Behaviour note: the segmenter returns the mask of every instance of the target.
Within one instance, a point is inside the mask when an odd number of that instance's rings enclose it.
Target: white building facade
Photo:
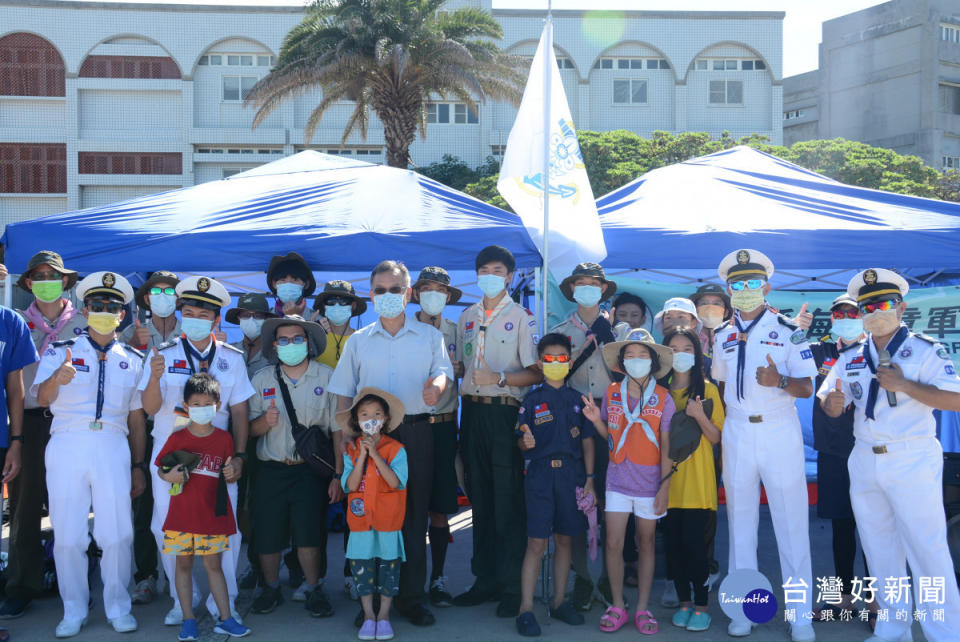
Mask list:
[[[251,128],[254,110],[242,105],[248,89],[274,65],[284,37],[304,16],[299,7],[273,7],[90,3],[55,0],[0,0],[0,224],[106,203],[218,179],[309,147],[380,163],[385,159],[382,126],[372,117],[366,141],[356,133],[340,144],[352,105],[345,103],[329,110],[309,144],[303,130],[320,92],[288,101],[256,129]],[[583,130],[627,129],[646,137],[658,129],[670,132],[705,131],[718,138],[725,130],[735,137],[761,133],[777,144],[782,141],[782,12],[604,12],[558,11],[554,16],[557,58],[576,128]],[[480,103],[475,111],[462,102],[438,100],[428,106],[429,122],[426,141],[418,138],[411,148],[412,162],[421,167],[451,154],[474,166],[503,152],[517,109],[507,104]],[[490,11],[505,29],[501,47],[512,54],[532,56],[543,27],[542,12],[493,9],[490,0],[449,0],[448,9],[474,5]]]

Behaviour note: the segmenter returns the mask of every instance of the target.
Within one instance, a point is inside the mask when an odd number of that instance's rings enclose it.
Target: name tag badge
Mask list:
[[[89,429],[93,431],[98,431],[102,429],[102,422],[98,421],[94,420],[96,421],[91,421],[89,424]]]

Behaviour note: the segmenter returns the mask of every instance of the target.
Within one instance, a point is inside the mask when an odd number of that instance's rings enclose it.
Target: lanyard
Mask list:
[[[212,336],[207,358],[203,357],[200,352],[195,349],[184,334],[181,342],[184,348],[185,357],[189,364],[192,373],[196,374],[198,371],[194,364],[194,355],[200,365],[199,372],[203,373],[208,372],[210,363],[212,363],[216,350],[216,341]]]
[[[90,424],[92,429],[99,430],[102,426],[100,421],[104,403],[105,377],[108,352],[116,342],[114,338],[107,346],[103,347],[96,343],[92,338],[87,335],[88,342],[98,351],[98,383],[96,407],[95,421]]]
[[[627,395],[628,385],[628,378],[624,378],[620,386],[622,408],[627,424],[619,440],[614,455],[618,454],[625,445],[630,428],[635,424],[640,424],[648,440],[656,446],[659,452],[659,443],[656,435],[647,421],[642,418],[643,409],[655,391],[656,381],[651,377],[640,399],[637,403],[635,411],[631,412],[629,400]]]
[[[865,360],[873,376],[869,385],[867,401],[865,408],[865,414],[868,419],[875,420],[874,409],[879,393],[879,383],[876,377],[877,368],[873,361],[870,349],[872,343],[872,339],[868,339],[864,346],[864,352]],[[891,355],[896,353],[905,340],[909,335],[909,331],[907,327],[902,325],[893,337],[889,342],[886,348]]]
[[[734,319],[738,332],[737,376],[737,396],[738,400],[742,400],[744,392],[743,379],[745,369],[746,355],[746,348],[749,333],[763,317],[766,312],[766,307],[745,329],[741,326],[739,314],[735,315]]]

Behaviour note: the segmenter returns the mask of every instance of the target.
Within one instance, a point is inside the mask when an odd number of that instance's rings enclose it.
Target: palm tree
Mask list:
[[[409,161],[409,147],[418,131],[426,138],[428,100],[453,97],[474,109],[488,98],[519,103],[525,78],[522,59],[502,53],[493,41],[502,38],[502,27],[484,10],[467,8],[436,15],[446,0],[317,0],[308,8],[306,18],[285,37],[276,67],[253,87],[245,102],[258,108],[252,126],[256,127],[284,101],[319,87],[324,95],[307,120],[304,136],[309,143],[326,110],[338,101],[351,100],[356,106],[344,129],[341,145],[357,127],[366,140],[371,108],[383,125],[388,165],[406,168]]]

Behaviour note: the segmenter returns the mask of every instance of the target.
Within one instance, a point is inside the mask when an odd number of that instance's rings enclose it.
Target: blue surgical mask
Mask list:
[[[209,320],[197,318],[184,317],[181,321],[181,327],[187,338],[193,341],[202,341],[210,335],[212,330],[213,322]]]
[[[324,315],[329,321],[335,325],[342,325],[348,321],[352,315],[352,305],[328,305],[324,306]]]
[[[163,318],[169,317],[176,310],[176,296],[164,294],[149,294],[150,309],[154,315]]]
[[[629,359],[624,359],[624,366],[629,376],[635,379],[639,379],[647,376],[650,372],[652,360],[648,358],[633,358]]]
[[[190,420],[194,423],[200,425],[210,424],[216,416],[217,410],[215,405],[210,405],[206,406],[188,406],[187,409]]]
[[[277,297],[284,303],[292,303],[297,301],[301,298],[303,290],[303,286],[299,284],[287,282],[288,283],[280,283],[277,287]]]
[[[493,298],[499,295],[505,288],[505,278],[501,276],[492,274],[478,275],[477,284],[486,297]]]
[[[284,346],[277,346],[277,354],[280,361],[289,366],[294,366],[300,364],[307,358],[308,352],[308,343],[304,342],[299,344],[290,343]]]
[[[831,327],[831,334],[841,339],[845,342],[852,342],[864,332],[863,319],[853,319],[845,318],[833,321]]]
[[[419,294],[419,299],[421,307],[428,315],[433,316],[439,315],[443,310],[447,303],[448,296],[446,292],[432,291],[424,291]]]
[[[381,317],[388,319],[392,319],[397,317],[404,312],[404,295],[387,292],[383,294],[375,295],[373,299],[375,311]]]
[[[239,325],[245,337],[252,341],[261,335],[263,325],[265,321],[264,319],[248,318],[244,318],[239,321]]]
[[[695,355],[687,352],[678,352],[673,354],[673,369],[678,372],[684,373],[689,371],[695,365]]]
[[[586,308],[590,308],[595,306],[599,303],[602,296],[602,287],[591,285],[581,285],[575,287],[573,291],[574,300],[580,305]]]

